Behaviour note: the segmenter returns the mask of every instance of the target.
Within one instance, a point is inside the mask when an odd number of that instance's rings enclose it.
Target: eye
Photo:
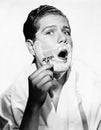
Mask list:
[[[69,35],[70,37],[71,34],[69,30],[65,30],[63,31],[65,35]]]
[[[48,30],[47,32],[46,30],[46,35],[53,35],[54,34],[54,30]]]

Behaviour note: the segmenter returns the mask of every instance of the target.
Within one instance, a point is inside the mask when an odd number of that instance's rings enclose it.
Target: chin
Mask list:
[[[54,62],[50,64],[53,64],[54,68],[55,73],[56,72],[61,72],[59,73],[64,72],[66,72],[69,68],[71,65],[71,60],[68,61],[64,63],[62,62],[58,63],[60,62]]]

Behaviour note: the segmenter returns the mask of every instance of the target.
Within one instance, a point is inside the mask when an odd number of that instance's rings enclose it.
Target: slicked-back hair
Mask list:
[[[37,24],[40,19],[44,16],[50,14],[58,15],[62,16],[66,18],[68,22],[69,24],[69,22],[66,16],[58,9],[52,6],[46,5],[42,5],[37,8],[31,11],[28,16],[26,21],[25,22],[23,27],[23,31],[25,38],[26,42],[29,38],[30,39],[34,41],[36,40],[36,33],[38,30],[39,29],[38,24]]]

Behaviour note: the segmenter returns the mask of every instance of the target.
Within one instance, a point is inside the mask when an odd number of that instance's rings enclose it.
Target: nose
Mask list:
[[[60,32],[58,37],[58,41],[59,45],[61,43],[66,43],[67,41],[67,36],[62,32]]]

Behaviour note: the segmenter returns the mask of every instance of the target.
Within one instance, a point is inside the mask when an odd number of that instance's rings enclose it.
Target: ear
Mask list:
[[[34,44],[32,40],[28,39],[26,42],[27,47],[30,53],[30,54],[34,56],[35,54],[33,46]]]

